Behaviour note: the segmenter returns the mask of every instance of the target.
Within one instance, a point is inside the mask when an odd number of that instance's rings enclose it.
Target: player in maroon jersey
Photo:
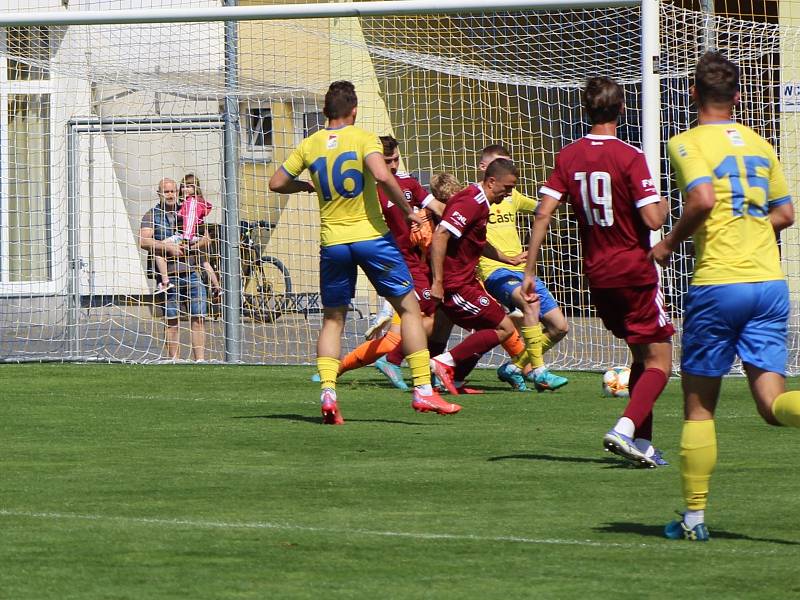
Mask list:
[[[616,138],[617,119],[624,109],[623,88],[609,77],[590,78],[583,91],[583,104],[592,124],[590,133],[562,149],[557,156],[554,171],[540,190],[541,200],[536,213],[523,286],[523,294],[528,301],[537,301],[534,284],[537,256],[553,214],[561,202],[570,203],[578,221],[583,253],[584,272],[589,284],[592,302],[607,329],[628,343],[633,359],[629,384],[630,400],[619,422],[604,436],[604,448],[642,466],[655,467],[667,464],[652,444],[652,411],[654,403],[666,385],[671,369],[671,339],[674,329],[664,309],[664,299],[655,265],[648,257],[651,231],[659,230],[667,216],[667,201],[659,196],[643,153],[637,148]]]
[[[379,187],[379,198],[384,218],[395,239],[413,278],[415,290],[423,314],[430,318],[436,310],[436,302],[430,298],[430,270],[424,255],[424,250],[414,243],[411,230],[419,227],[416,223],[412,226],[399,207],[395,206]],[[418,181],[409,174],[399,171],[399,153],[397,140],[391,136],[381,136],[386,164],[394,175],[407,201],[415,212],[421,211],[435,199]],[[430,331],[430,323],[428,323],[425,330]]]
[[[517,170],[512,161],[504,158],[497,158],[487,167],[482,183],[471,185],[451,197],[445,206],[441,221],[434,232],[431,246],[432,296],[442,301],[442,309],[452,322],[473,333],[452,349],[431,359],[431,368],[450,393],[457,394],[465,379],[483,354],[505,341],[514,332],[514,325],[499,303],[487,293],[476,276],[476,266],[486,244],[486,226],[489,215],[489,203],[499,203],[513,191],[517,178]]]

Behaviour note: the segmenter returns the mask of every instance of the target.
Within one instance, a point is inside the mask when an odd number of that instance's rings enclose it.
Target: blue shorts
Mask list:
[[[492,272],[490,276],[484,281],[484,285],[487,291],[499,302],[503,305],[512,313],[518,307],[513,303],[512,294],[515,289],[521,286],[524,274],[521,272],[503,268],[499,268]],[[542,281],[537,276],[536,283],[536,292],[539,296],[540,300],[540,315],[544,315],[554,309],[558,308],[558,304]]]
[[[193,317],[205,317],[207,313],[207,294],[206,289],[199,275],[194,270],[177,275],[170,275],[170,282],[175,286],[167,291],[164,308],[165,318],[169,320],[179,319],[181,306],[184,303],[188,304],[189,315]]]
[[[742,362],[767,371],[785,375],[787,356],[787,329],[789,313],[789,298],[787,281],[782,280],[764,282],[695,286],[690,286],[685,299],[681,364],[682,371],[697,376],[719,377],[729,372],[737,353]]]
[[[357,267],[361,267],[380,296],[387,297],[400,297],[414,290],[413,280],[408,268],[391,234],[387,234],[377,239],[320,247],[320,284],[322,304],[326,307],[348,306],[354,296],[357,277]]]

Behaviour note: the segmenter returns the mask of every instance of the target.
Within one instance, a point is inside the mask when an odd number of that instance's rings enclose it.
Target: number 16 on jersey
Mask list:
[[[352,151],[340,154],[334,158],[330,181],[328,174],[328,157],[322,156],[316,159],[309,167],[311,174],[317,178],[318,188],[326,202],[334,199],[333,191],[339,197],[351,199],[360,195],[364,188],[364,176],[362,172],[355,168],[344,169],[344,163],[348,161],[358,161],[357,153]],[[347,180],[352,182],[350,190],[346,185]],[[331,179],[333,188],[331,189]]]

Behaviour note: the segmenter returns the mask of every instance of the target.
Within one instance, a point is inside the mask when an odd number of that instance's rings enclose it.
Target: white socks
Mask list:
[[[704,510],[693,511],[687,510],[684,514],[683,521],[686,526],[691,529],[692,528],[699,524],[704,523]]]
[[[614,428],[615,431],[628,437],[631,438],[633,437],[635,430],[635,426],[633,422],[630,418],[626,417],[621,417],[618,421]]]

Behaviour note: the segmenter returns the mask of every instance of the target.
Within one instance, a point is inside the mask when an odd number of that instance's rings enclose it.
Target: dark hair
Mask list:
[[[357,106],[357,98],[354,85],[350,81],[341,80],[331,83],[325,96],[323,112],[326,118],[330,120],[344,118]]]
[[[203,195],[202,190],[200,184],[200,180],[194,174],[190,173],[185,175],[181,180],[178,188],[178,192],[179,199],[183,200],[184,196],[184,187],[187,185],[193,185],[195,188],[195,195],[202,197]]]
[[[390,135],[386,135],[379,138],[383,146],[383,154],[386,156],[392,156],[394,152],[399,146],[397,139]]]
[[[507,149],[500,144],[492,144],[487,146],[482,149],[480,157],[479,162],[485,162],[489,156],[500,156],[509,157],[511,156]]]
[[[498,178],[505,174],[512,174],[516,176],[518,175],[518,170],[514,163],[510,159],[504,158],[497,158],[488,165],[484,175],[484,181],[488,180],[491,177]]]
[[[737,65],[723,56],[719,51],[708,51],[700,58],[695,71],[695,88],[699,103],[703,105],[710,103],[729,103],[733,102],[736,94],[739,90],[739,70]]]
[[[588,79],[582,92],[582,102],[591,123],[596,124],[613,122],[617,120],[624,104],[624,95],[623,88],[615,81],[609,77],[601,76]]]

